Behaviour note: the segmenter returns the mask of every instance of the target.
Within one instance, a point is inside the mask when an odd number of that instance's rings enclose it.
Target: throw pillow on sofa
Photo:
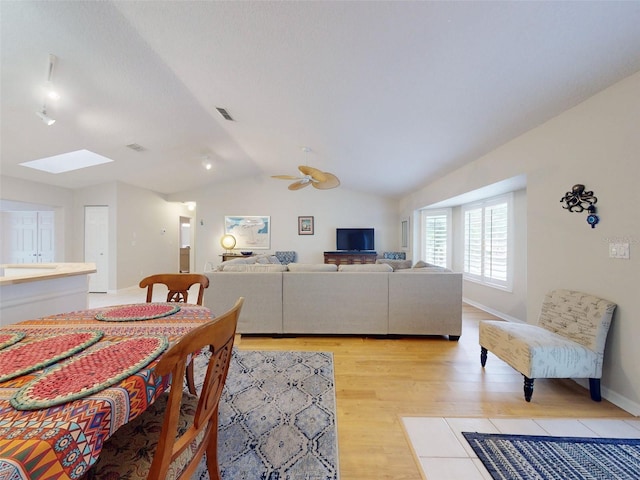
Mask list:
[[[401,269],[407,269],[411,268],[412,264],[412,260],[403,260],[383,259],[376,260],[376,264],[387,264],[392,267],[394,271]]]
[[[280,265],[281,263],[279,259],[274,255],[266,254],[262,254],[264,255],[257,255],[255,258],[255,263],[260,264],[275,264]]]

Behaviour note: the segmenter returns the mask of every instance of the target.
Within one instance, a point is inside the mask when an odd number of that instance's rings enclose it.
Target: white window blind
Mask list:
[[[447,210],[436,210],[432,211],[426,210],[422,210],[422,228],[423,246],[422,259],[427,262],[435,265],[447,268],[450,266],[450,224],[451,212],[448,208]]]
[[[463,207],[464,229],[464,273],[466,278],[472,280],[491,285],[511,289],[510,261],[509,257],[510,227],[510,213],[512,201],[512,195],[505,195],[469,205]]]

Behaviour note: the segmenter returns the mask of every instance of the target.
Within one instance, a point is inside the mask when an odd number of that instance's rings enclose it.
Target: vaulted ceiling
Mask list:
[[[169,194],[250,175],[296,174],[298,165],[309,165],[339,176],[342,187],[395,197],[407,193],[475,159],[640,69],[640,2],[356,2],[98,1],[1,2],[1,174],[76,189],[115,180]],[[19,163],[87,148],[115,162],[74,172],[50,174],[26,168]],[[52,78],[63,97],[47,104],[47,113],[58,121],[47,127],[34,113],[42,107],[49,53],[58,57]],[[225,120],[216,108],[225,108],[234,120]],[[141,152],[125,147],[132,143],[144,147]],[[203,169],[205,159],[214,163],[211,171]]]

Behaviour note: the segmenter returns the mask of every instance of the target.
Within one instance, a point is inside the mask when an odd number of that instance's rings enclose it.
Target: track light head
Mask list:
[[[37,111],[36,114],[47,126],[50,126],[54,124],[56,120],[48,116],[45,109],[40,110],[42,111]]]

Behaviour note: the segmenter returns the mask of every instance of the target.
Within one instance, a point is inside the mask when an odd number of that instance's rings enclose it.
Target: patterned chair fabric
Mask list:
[[[290,263],[294,263],[296,259],[296,252],[294,251],[277,251],[276,250],[275,255],[277,257],[281,264],[286,265]]]
[[[391,252],[383,252],[383,259],[400,260],[406,260],[406,253],[404,252],[393,252],[389,251]]]
[[[158,443],[159,436],[145,434],[151,432],[158,433],[162,428],[168,398],[168,394],[163,394],[140,416],[120,428],[117,435],[104,444],[97,463],[87,474],[86,480],[91,480],[117,478],[125,478],[129,480],[146,480]],[[182,435],[193,422],[198,401],[197,397],[185,392],[183,396],[178,423],[178,436]],[[167,478],[178,478],[194,454],[202,439],[198,438],[170,465]]]
[[[548,293],[545,297],[537,325],[500,321],[481,321],[479,328],[479,342],[481,346],[481,361],[484,368],[488,350],[525,376],[525,399],[530,402],[534,378],[589,378],[592,399],[600,401],[600,389],[599,380],[602,375],[602,368],[606,338],[616,304],[600,298],[580,292],[560,289]]]

